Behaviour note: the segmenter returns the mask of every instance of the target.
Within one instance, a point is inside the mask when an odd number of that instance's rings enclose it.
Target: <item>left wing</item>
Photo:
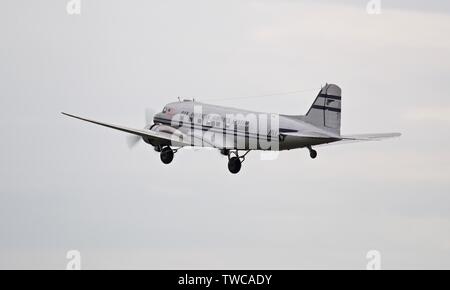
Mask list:
[[[170,141],[173,146],[191,146],[188,136],[184,135],[185,134],[179,135],[171,134],[164,132],[158,132],[149,130],[141,129],[135,129],[117,125],[101,122],[90,119],[80,117],[62,112],[63,115],[77,119],[95,124],[106,127],[121,131],[142,137],[146,137],[152,140],[158,141],[159,140]]]

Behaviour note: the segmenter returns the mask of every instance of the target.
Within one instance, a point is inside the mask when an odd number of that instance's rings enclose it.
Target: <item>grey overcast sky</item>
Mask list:
[[[67,250],[80,250],[84,269],[113,268],[177,269],[182,268],[270,269],[339,268],[365,269],[367,263],[366,254],[369,250],[380,250],[383,268],[450,268],[450,135],[450,95],[448,87],[450,72],[450,5],[448,1],[381,1],[381,15],[368,15],[366,9],[367,1],[250,1],[154,1],[82,0],[81,15],[67,15],[65,0],[3,0],[0,5],[0,132],[0,268],[65,268]],[[257,152],[249,155],[240,174],[233,177],[226,169],[226,158],[213,151],[180,151],[171,166],[164,166],[152,148],[143,144],[129,151],[123,133],[65,118],[58,113],[65,111],[134,127],[144,127],[144,108],[159,109],[179,96],[250,109],[291,114],[304,114],[323,83],[337,83],[343,90],[343,134],[401,131],[403,138],[383,142],[353,144],[320,148],[318,160],[310,160],[306,150],[282,152],[276,161],[261,161]],[[253,99],[218,99],[307,89],[299,94]]]

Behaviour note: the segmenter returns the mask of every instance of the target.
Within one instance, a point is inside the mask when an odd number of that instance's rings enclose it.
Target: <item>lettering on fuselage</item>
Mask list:
[[[279,150],[279,116],[275,114],[257,113],[228,113],[224,114],[212,113],[207,114],[203,112],[203,107],[200,105],[194,105],[192,111],[186,109],[178,112],[173,108],[169,107],[165,107],[162,113],[155,117],[155,122],[173,127],[186,132],[191,140],[183,140],[188,142],[193,146],[207,146],[213,145],[220,148],[232,148],[262,150]]]

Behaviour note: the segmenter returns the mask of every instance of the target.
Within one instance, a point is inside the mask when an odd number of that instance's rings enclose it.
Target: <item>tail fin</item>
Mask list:
[[[331,84],[327,84],[320,92],[313,104],[304,118],[305,121],[312,124],[323,128],[331,131],[334,133],[340,134],[341,120],[341,89],[337,85]]]

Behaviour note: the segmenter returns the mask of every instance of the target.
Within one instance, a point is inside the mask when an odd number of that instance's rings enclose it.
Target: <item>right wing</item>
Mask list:
[[[331,143],[318,145],[319,146],[325,146],[337,144],[343,144],[359,142],[372,141],[379,141],[392,138],[400,137],[403,134],[399,133],[380,133],[378,134],[365,134],[353,135],[341,136],[341,140],[337,141]]]
[[[179,135],[171,134],[163,132],[158,132],[149,130],[139,129],[135,129],[102,122],[97,121],[69,114],[62,112],[63,115],[102,126],[110,128],[132,134],[142,137],[146,137],[152,140],[158,141],[159,140],[170,141],[173,146],[181,147],[184,146],[191,146],[188,136],[184,135],[185,134]]]
[[[342,136],[342,138],[347,140],[364,141],[378,141],[391,138],[400,137],[401,135],[401,133],[382,133],[378,134],[362,134],[356,135]]]

